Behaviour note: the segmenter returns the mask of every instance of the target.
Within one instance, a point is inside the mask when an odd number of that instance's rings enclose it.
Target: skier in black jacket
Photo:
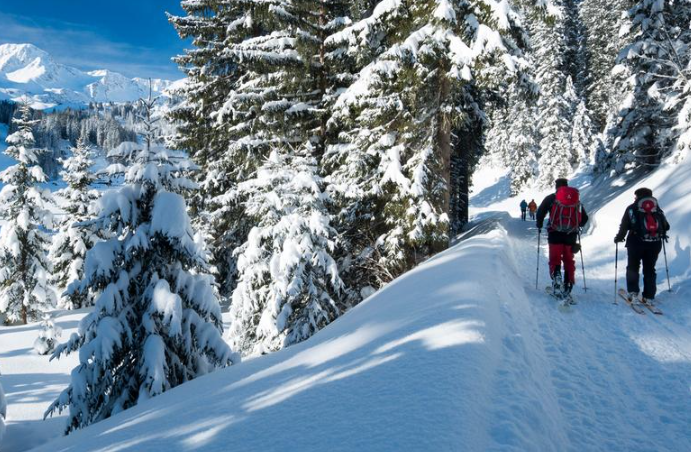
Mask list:
[[[659,208],[651,190],[647,188],[640,188],[635,191],[635,202],[627,207],[620,224],[619,230],[614,239],[615,243],[624,242],[626,237],[626,246],[628,253],[628,259],[626,276],[629,299],[636,299],[640,291],[639,284],[641,261],[643,265],[643,278],[644,286],[643,295],[644,301],[653,300],[656,294],[656,272],[655,267],[659,254],[662,249],[662,240],[667,240],[667,232],[670,228],[663,211]],[[645,224],[645,215],[641,210],[639,205],[641,201],[646,199],[654,200],[656,211],[656,226],[660,230],[653,234],[647,232]]]

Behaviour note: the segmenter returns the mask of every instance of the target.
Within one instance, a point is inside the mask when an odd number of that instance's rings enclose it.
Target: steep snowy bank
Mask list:
[[[501,264],[507,261],[506,232],[495,230],[439,255],[395,282],[307,342],[266,357],[256,359],[194,381],[112,419],[46,446],[51,449],[92,450],[108,446],[157,450],[222,447],[231,443],[236,450],[451,450],[462,444],[469,449],[482,450],[505,441],[515,441],[517,445],[539,444],[544,448],[554,448],[560,435],[557,423],[549,419],[550,403],[543,403],[532,381],[547,377],[541,367],[518,361],[504,367],[507,347],[525,347],[512,324],[509,335],[503,320],[517,308],[508,293],[522,293],[520,278]],[[517,418],[496,399],[496,387],[506,388],[518,400],[536,399],[533,418]],[[507,286],[497,287],[482,283],[488,271],[504,275]],[[505,431],[492,432],[494,417],[503,417],[512,425]]]

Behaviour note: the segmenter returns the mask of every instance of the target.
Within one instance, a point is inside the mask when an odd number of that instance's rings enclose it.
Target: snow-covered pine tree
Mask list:
[[[508,119],[510,115],[510,106],[508,102],[503,105],[493,108],[490,113],[490,126],[487,131],[485,143],[486,151],[484,158],[493,164],[498,164],[505,167],[510,160],[509,154],[511,149],[510,144],[511,137],[510,128],[511,124]]]
[[[639,0],[628,12],[628,20],[623,31],[627,44],[620,52],[617,60],[619,64],[615,69],[619,77],[625,81],[626,95],[618,107],[618,113],[608,125],[608,146],[611,153],[609,166],[618,172],[637,167],[652,168],[673,148],[677,133],[675,129],[681,104],[676,101],[678,94],[675,90],[677,80],[684,77],[691,58],[689,47],[691,36],[689,25],[691,18],[691,6],[686,2],[674,2],[662,0]]]
[[[354,237],[349,237],[353,266],[371,269],[368,279],[353,281],[355,287],[389,281],[431,253],[447,246],[452,209],[452,185],[467,186],[469,169],[478,154],[484,115],[479,107],[484,93],[515,79],[524,65],[519,48],[525,38],[518,24],[518,17],[505,1],[498,9],[496,3],[476,0],[466,2],[430,0],[409,4],[385,1],[379,2],[368,17],[347,27],[329,39],[364,65],[352,86],[339,99],[331,122],[341,141],[328,148],[330,191],[338,202],[341,225]],[[456,156],[465,167],[457,171],[461,179],[451,181],[452,162]],[[372,243],[359,236],[363,221],[375,237]],[[458,135],[468,139],[454,140]]]
[[[168,19],[182,39],[191,39],[192,47],[174,59],[189,80],[175,93],[184,100],[170,112],[170,117],[179,124],[172,142],[178,149],[186,149],[195,160],[203,167],[223,153],[228,145],[227,137],[222,128],[216,127],[212,115],[224,103],[238,76],[237,61],[224,54],[226,37],[235,33],[252,33],[252,18],[243,2],[232,0],[196,0],[180,2],[186,16],[168,15]]]
[[[508,159],[505,163],[510,168],[511,186],[512,193],[516,194],[535,180],[538,172],[537,156],[538,150],[537,135],[537,109],[534,103],[525,99],[517,99],[512,103],[513,107],[508,117],[508,126],[510,130],[510,137],[508,153]]]
[[[579,6],[579,13],[585,29],[585,39],[584,46],[586,62],[586,92],[587,108],[592,113],[593,125],[598,131],[602,131],[608,118],[620,101],[621,90],[616,86],[619,81],[613,71],[619,51],[624,45],[626,36],[619,34],[631,0],[583,0]]]
[[[87,251],[99,240],[99,232],[92,227],[81,224],[90,218],[90,207],[98,197],[98,191],[91,189],[91,185],[97,178],[90,170],[93,165],[92,154],[83,135],[72,150],[72,156],[63,161],[63,170],[61,174],[68,186],[57,193],[64,199],[64,208],[66,212],[66,216],[52,242],[49,254],[53,267],[53,273],[52,282],[56,287],[61,295],[60,304],[67,309],[75,309],[93,305],[93,293],[83,293],[77,290],[78,282],[83,276],[84,259]]]
[[[20,321],[25,324],[30,320],[39,320],[41,312],[54,306],[55,302],[55,295],[48,283],[50,275],[50,265],[46,255],[48,240],[47,234],[41,227],[52,227],[51,215],[47,207],[52,202],[49,191],[41,189],[38,184],[46,181],[46,176],[38,163],[38,155],[43,151],[36,148],[32,130],[37,121],[30,119],[31,115],[29,106],[23,103],[19,108],[21,118],[12,118],[17,130],[6,138],[8,146],[4,153],[17,161],[16,165],[11,166],[0,173],[0,179],[5,184],[0,193],[0,216],[6,221],[0,233],[0,313],[4,313],[8,321],[13,322]]]
[[[596,158],[597,146],[594,142],[592,121],[588,110],[584,101],[582,99],[575,109],[572,121],[572,130],[571,134],[572,154],[573,163],[583,166],[593,168],[596,162]]]
[[[540,128],[539,132],[541,139],[539,143],[540,148],[538,164],[539,168],[540,186],[544,188],[550,188],[554,186],[554,181],[558,178],[567,177],[573,170],[572,123],[574,106],[568,101],[562,93],[555,93],[541,103],[540,114]]]
[[[677,121],[676,131],[679,135],[675,145],[677,156],[688,154],[688,150],[691,149],[691,66],[686,71],[686,77],[682,77],[677,81],[676,86],[677,92],[682,93],[678,98],[680,108]]]
[[[572,114],[574,106],[570,105],[565,98],[568,74],[565,60],[566,48],[566,33],[564,22],[565,11],[562,5],[558,5],[552,21],[534,20],[530,22],[530,29],[534,47],[536,67],[536,78],[540,88],[539,98],[537,104],[538,113],[537,122],[539,150],[538,155],[539,187],[552,188],[555,178],[567,176],[571,171],[571,151],[570,147]]]
[[[80,364],[73,370],[71,383],[48,409],[45,416],[70,408],[66,432],[89,425],[214,369],[239,360],[222,338],[221,312],[212,276],[208,272],[203,246],[196,241],[184,200],[180,193],[195,187],[186,175],[195,167],[184,154],[157,147],[145,146],[125,175],[125,185],[104,195],[98,202],[96,224],[114,234],[112,238],[96,243],[87,254],[81,291],[89,289],[99,294],[93,311],[81,321],[79,331],[56,349],[53,358],[79,350]]]
[[[170,144],[175,148],[186,150],[202,168],[195,176],[201,188],[189,197],[191,212],[194,224],[206,238],[212,252],[211,259],[222,296],[229,296],[235,284],[235,259],[231,252],[245,240],[249,228],[244,226],[243,213],[239,204],[223,196],[236,185],[237,173],[243,162],[235,161],[228,156],[230,146],[237,138],[233,132],[235,123],[242,125],[241,118],[231,121],[226,117],[219,121],[214,115],[225,103],[236,85],[242,72],[241,68],[242,58],[225,52],[226,48],[263,32],[256,24],[252,2],[239,2],[232,0],[201,0],[181,2],[187,16],[169,16],[169,20],[182,39],[192,39],[192,47],[174,59],[189,80],[176,94],[183,99],[171,112],[169,117],[179,125]]]
[[[315,151],[307,146],[294,153],[282,148],[275,148],[258,171],[256,177],[240,184],[249,217],[257,224],[250,232],[247,242],[238,250],[239,279],[231,307],[231,330],[229,334],[233,348],[247,354],[261,354],[277,350],[306,339],[335,319],[340,313],[337,300],[343,286],[336,263],[332,257],[336,243],[336,231],[331,226],[322,191],[322,180],[317,174],[317,160],[310,155]]]
[[[41,328],[38,338],[35,340],[33,348],[38,354],[43,355],[53,352],[61,335],[62,331],[60,327],[55,325],[52,315],[48,313],[44,313],[40,326]]]
[[[323,153],[326,119],[338,87],[347,81],[348,77],[340,73],[340,65],[330,64],[335,54],[326,46],[326,37],[347,21],[342,16],[347,9],[343,1],[332,0],[317,2],[302,0],[291,0],[276,3],[255,1],[245,3],[246,12],[228,25],[224,55],[237,63],[235,67],[238,77],[221,108],[211,114],[215,119],[215,127],[223,128],[228,139],[228,146],[208,168],[202,187],[212,201],[208,203],[210,231],[216,265],[220,268],[221,284],[226,294],[234,287],[235,258],[229,252],[244,242],[249,231],[242,199],[224,195],[235,191],[235,185],[254,176],[258,164],[266,157],[273,146],[286,145],[300,147],[303,143],[311,142],[317,156]]]

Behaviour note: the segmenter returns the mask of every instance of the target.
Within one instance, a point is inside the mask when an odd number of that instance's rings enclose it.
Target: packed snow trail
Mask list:
[[[568,439],[565,450],[691,450],[688,428],[691,423],[691,335],[673,321],[675,315],[683,312],[672,305],[673,300],[661,295],[662,305],[669,307],[667,317],[635,314],[625,303],[613,304],[613,280],[589,273],[587,294],[583,292],[580,265],[577,274],[577,285],[574,291],[579,303],[566,313],[557,309],[557,301],[542,292],[542,288],[550,282],[547,276],[546,243],[541,253],[542,283],[534,290],[535,265],[525,265],[536,260],[537,232],[533,224],[515,219],[506,223],[515,261],[513,265],[523,276],[526,294],[534,300],[529,305],[532,332],[540,344],[536,349],[540,351],[550,378],[544,383],[553,390],[563,421],[562,427]]]

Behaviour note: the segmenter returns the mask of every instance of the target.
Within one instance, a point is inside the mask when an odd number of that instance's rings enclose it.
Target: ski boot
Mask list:
[[[573,287],[573,283],[569,282],[564,283],[564,288],[562,294],[562,295],[566,303],[571,304],[576,304],[576,302],[571,293]]]
[[[560,298],[562,298],[563,293],[561,273],[559,272],[555,272],[552,276],[552,291],[555,297]]]

